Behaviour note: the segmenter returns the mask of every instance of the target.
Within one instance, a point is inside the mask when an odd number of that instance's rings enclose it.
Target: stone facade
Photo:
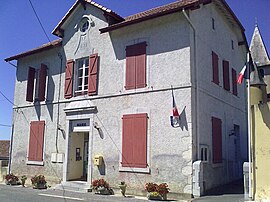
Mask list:
[[[204,144],[208,149],[209,156],[204,175],[205,187],[207,189],[238,178],[238,173],[242,171],[236,168],[246,157],[246,123],[246,116],[244,86],[238,86],[238,96],[234,96],[231,92],[225,91],[222,84],[218,85],[212,83],[212,50],[220,55],[220,67],[222,59],[229,60],[232,67],[239,71],[243,65],[246,50],[245,46],[238,46],[238,42],[245,40],[238,24],[228,20],[219,12],[220,6],[213,3],[202,5],[198,9],[185,11],[189,14],[192,26],[182,11],[138,23],[100,34],[99,29],[109,26],[102,10],[86,2],[85,8],[80,4],[60,27],[65,31],[61,46],[23,57],[18,59],[17,80],[15,85],[14,112],[13,119],[14,127],[11,168],[12,172],[26,175],[43,174],[52,182],[57,183],[70,180],[71,173],[76,174],[74,156],[76,137],[86,133],[83,138],[88,138],[88,156],[86,168],[88,174],[86,180],[89,184],[93,179],[104,178],[114,187],[121,181],[125,181],[130,188],[138,191],[143,190],[144,183],[149,182],[161,183],[168,182],[171,192],[192,194],[192,163],[200,159],[200,147]],[[147,140],[147,162],[148,166],[146,170],[126,170],[121,167],[122,131],[122,118],[124,114],[148,113]],[[78,96],[68,99],[64,99],[65,62],[71,59],[75,60],[87,56],[98,52],[99,59],[98,92],[95,96]],[[146,87],[132,90],[125,89],[126,46],[140,42],[147,42],[146,55]],[[38,67],[41,63],[46,64],[48,68],[46,101],[32,103],[25,101],[25,94],[27,86],[27,72],[29,66]],[[29,123],[37,120],[45,120],[44,151],[43,165],[28,165]],[[223,162],[218,165],[212,164],[212,135],[211,116],[222,118],[222,134]],[[235,160],[232,152],[236,149],[232,145],[236,137],[229,137],[230,132],[233,128],[233,124],[240,125],[240,132],[239,137],[241,142],[239,159]],[[181,119],[181,127],[173,128],[170,124],[170,118],[172,107],[172,87]],[[89,18],[91,27],[86,33],[80,33],[79,24],[83,17]],[[104,162],[102,167],[95,166],[93,160],[96,155],[102,155]],[[84,128],[80,128],[76,133],[75,124],[83,120],[87,122]],[[63,161],[52,160],[52,156],[56,153],[63,157]],[[212,19],[215,19],[216,29],[212,29]],[[228,171],[232,168],[236,169],[234,175]],[[222,81],[222,68],[220,68],[220,83]],[[236,48],[230,48],[233,40]],[[195,33],[191,26],[195,27]],[[96,130],[97,124],[100,130]]]

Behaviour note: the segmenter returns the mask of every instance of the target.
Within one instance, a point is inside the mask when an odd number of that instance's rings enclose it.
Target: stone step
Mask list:
[[[90,184],[86,183],[88,182],[76,181],[70,181],[68,182],[62,182],[62,183],[55,186],[55,189],[60,190],[72,191],[76,192],[80,192],[85,193],[91,191]]]

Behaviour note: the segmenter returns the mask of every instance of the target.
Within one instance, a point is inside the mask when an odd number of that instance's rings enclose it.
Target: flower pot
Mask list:
[[[121,191],[121,194],[125,197],[126,197],[125,194],[127,185],[125,184],[120,184],[119,187]]]
[[[112,194],[110,190],[110,189],[103,187],[99,187],[98,189],[97,187],[96,194],[105,195],[111,195]]]
[[[38,183],[34,185],[33,188],[36,189],[47,189],[47,188],[46,184],[42,183]]]
[[[17,185],[17,181],[15,180],[7,180],[5,181],[6,185]]]
[[[148,200],[163,200],[163,199],[160,194],[159,194],[156,192],[148,192],[147,195]]]

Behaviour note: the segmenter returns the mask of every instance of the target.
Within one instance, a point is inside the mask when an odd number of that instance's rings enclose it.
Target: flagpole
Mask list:
[[[249,198],[252,198],[252,194],[251,192],[252,188],[251,171],[251,129],[250,125],[251,127],[250,121],[251,123],[250,117],[251,113],[250,112],[250,72],[249,55],[249,51],[247,54],[247,71],[248,75],[247,80],[247,84],[248,90],[247,88],[248,100],[248,131],[248,150],[249,166]]]

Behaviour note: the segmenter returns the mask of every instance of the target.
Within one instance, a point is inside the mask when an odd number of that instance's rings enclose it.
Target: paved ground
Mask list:
[[[0,184],[0,202],[76,202],[80,201],[103,202],[146,202],[146,197],[140,197],[130,196],[125,198],[117,194],[112,196],[96,195],[92,193],[83,193],[64,191],[51,189],[43,190],[37,190],[30,187],[24,188],[20,186],[9,186]],[[208,192],[206,196],[191,200],[194,202],[244,202],[243,187],[242,181],[238,181],[225,186],[219,187]],[[186,202],[188,201],[182,200],[176,200],[182,202]],[[177,201],[175,200],[168,200],[171,201]]]
[[[243,202],[245,201],[244,197],[243,180],[240,180],[226,185],[224,186],[218,187],[210,191],[204,196],[197,199],[194,199],[193,202]]]

